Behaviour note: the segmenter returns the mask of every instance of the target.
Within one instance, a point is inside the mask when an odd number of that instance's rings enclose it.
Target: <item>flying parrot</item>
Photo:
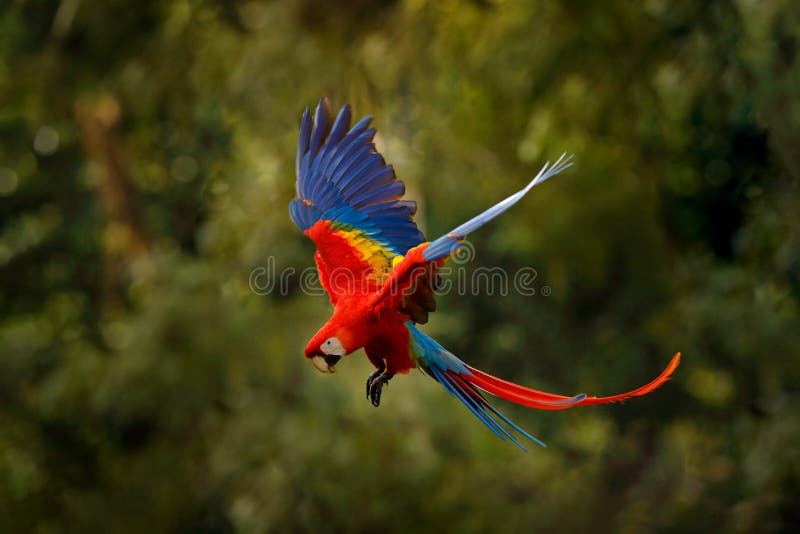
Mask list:
[[[484,392],[523,406],[546,410],[559,410],[580,406],[614,402],[649,393],[669,379],[681,360],[678,352],[666,368],[653,382],[629,392],[607,397],[576,395],[571,397],[547,393],[505,381],[465,363],[415,326],[426,323],[436,305],[437,271],[460,246],[467,235],[483,226],[522,199],[531,189],[571,166],[570,158],[563,155],[551,166],[547,163],[524,188],[446,234],[427,242],[415,223],[416,202],[402,199],[406,187],[374,147],[375,128],[369,127],[372,117],[366,116],[351,126],[350,105],[344,105],[334,119],[327,98],[321,99],[313,117],[306,108],[302,116],[296,156],[296,198],[289,203],[292,220],[316,245],[315,260],[321,282],[334,308],[332,318],[310,339],[304,354],[321,373],[333,373],[340,358],[362,348],[376,369],[366,380],[366,398],[378,407],[383,389],[394,376],[418,368],[442,385],[496,435],[525,448],[511,430],[535,443],[545,445],[517,425],[489,403]]]

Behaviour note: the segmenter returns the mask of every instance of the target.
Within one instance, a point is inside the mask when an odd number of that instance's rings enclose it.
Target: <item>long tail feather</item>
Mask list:
[[[585,405],[591,405],[608,403],[622,401],[628,398],[632,397],[645,395],[659,387],[671,378],[671,376],[680,363],[681,353],[679,352],[674,355],[669,364],[656,379],[645,385],[629,392],[617,395],[605,397],[589,397],[580,404]]]
[[[501,439],[509,440],[521,448],[525,449],[521,442],[500,423],[505,423],[512,430],[541,446],[546,445],[528,433],[491,405],[481,392],[482,391],[520,405],[545,410],[561,410],[577,406],[608,403],[622,401],[630,397],[645,395],[660,386],[669,379],[679,364],[681,354],[677,353],[663,372],[653,381],[641,387],[623,394],[605,397],[589,396],[582,394],[571,397],[549,393],[525,387],[499,378],[469,366],[421,331],[410,321],[406,323],[409,334],[409,349],[419,368],[438,382],[454,397],[460,401],[490,430]]]
[[[540,391],[522,386],[496,377],[467,365],[467,367],[471,374],[463,377],[470,383],[491,394],[517,404],[545,410],[559,410],[571,408],[575,406],[602,404],[621,401],[631,397],[644,395],[659,387],[670,378],[680,362],[681,353],[676,353],[668,365],[656,379],[641,387],[625,393],[606,397],[584,396],[576,402],[577,397],[568,397]]]

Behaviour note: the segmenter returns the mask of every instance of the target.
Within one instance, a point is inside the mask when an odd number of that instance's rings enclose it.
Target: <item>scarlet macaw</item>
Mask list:
[[[438,268],[460,247],[464,238],[518,202],[530,189],[571,166],[570,158],[560,157],[552,167],[547,164],[525,188],[432,242],[427,242],[413,220],[417,203],[402,199],[405,188],[372,144],[376,129],[368,127],[372,117],[364,117],[350,129],[351,113],[348,105],[343,106],[331,126],[331,110],[327,97],[318,104],[313,121],[308,109],[302,115],[296,158],[296,198],[289,203],[292,220],[316,245],[315,259],[320,279],[334,307],[333,317],[310,339],[304,353],[321,373],[332,373],[341,357],[362,348],[376,369],[366,380],[367,397],[376,408],[380,403],[382,389],[392,377],[418,367],[438,382],[502,440],[507,438],[522,448],[522,444],[499,421],[537,444],[545,445],[508,419],[485,399],[483,391],[521,405],[546,410],[559,410],[581,405],[608,403],[646,394],[667,381],[681,360],[678,352],[664,371],[651,383],[623,394],[600,398],[581,394],[570,397],[539,391],[508,382],[469,366],[416,327],[415,323],[427,323],[428,313],[435,310],[434,294]]]

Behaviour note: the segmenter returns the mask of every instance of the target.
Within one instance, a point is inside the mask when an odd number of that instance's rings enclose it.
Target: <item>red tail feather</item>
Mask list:
[[[653,381],[639,388],[623,394],[605,397],[599,397],[589,396],[573,403],[568,402],[570,397],[543,392],[506,381],[471,367],[467,366],[473,375],[461,375],[463,379],[484,390],[496,396],[521,405],[546,410],[561,410],[580,405],[589,405],[609,403],[623,400],[631,397],[644,395],[656,389],[669,379],[680,362],[681,353],[679,351],[672,359],[664,371]]]

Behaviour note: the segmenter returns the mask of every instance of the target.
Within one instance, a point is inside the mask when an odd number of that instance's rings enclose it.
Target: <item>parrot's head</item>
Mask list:
[[[323,373],[331,373],[335,372],[335,364],[340,360],[342,356],[349,354],[360,347],[354,343],[354,338],[347,329],[341,328],[334,328],[333,325],[325,325],[309,342],[305,350],[305,356],[310,359],[316,368]]]

